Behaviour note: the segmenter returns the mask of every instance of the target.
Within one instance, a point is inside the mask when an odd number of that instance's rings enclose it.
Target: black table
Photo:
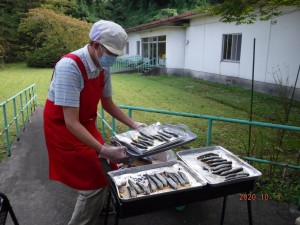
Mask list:
[[[224,220],[226,205],[227,196],[239,193],[245,193],[249,194],[253,190],[255,181],[254,179],[252,180],[241,181],[234,183],[218,186],[213,186],[207,185],[197,190],[192,192],[188,191],[177,193],[176,191],[165,195],[155,196],[146,199],[130,201],[130,202],[121,201],[118,196],[116,188],[112,180],[109,178],[110,183],[110,187],[108,199],[108,205],[110,202],[113,194],[115,200],[114,205],[116,210],[115,219],[115,225],[118,225],[119,218],[124,218],[143,214],[161,210],[178,206],[179,205],[185,205],[190,203],[208,200],[223,197],[223,202],[221,218],[220,223],[222,225]],[[247,198],[247,205],[248,213],[249,225],[252,225],[252,220],[251,201]],[[108,210],[105,216],[104,224],[107,225],[108,219]],[[159,199],[159,204],[156,203]]]

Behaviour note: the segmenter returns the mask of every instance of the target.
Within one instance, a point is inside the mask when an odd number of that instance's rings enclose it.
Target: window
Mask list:
[[[242,34],[225,34],[227,35],[223,35],[223,41],[222,60],[225,61],[231,61],[238,62],[240,61],[241,47],[242,38]]]
[[[137,47],[136,45],[137,52],[135,53],[138,55],[140,55],[140,41],[137,41],[136,43]]]
[[[129,54],[129,42],[127,42],[126,45],[126,54]]]

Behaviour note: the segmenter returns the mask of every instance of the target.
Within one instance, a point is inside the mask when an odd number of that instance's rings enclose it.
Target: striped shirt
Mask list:
[[[80,107],[80,93],[84,86],[84,80],[80,70],[75,61],[69,58],[62,58],[56,65],[54,71],[52,80],[49,87],[48,94],[48,99],[52,101],[57,105],[75,107]],[[76,55],[80,58],[84,65],[89,79],[96,78],[99,74],[100,70],[97,68],[92,60],[88,51],[88,45],[71,53]],[[109,68],[105,68],[104,73],[104,86],[102,96],[107,97],[112,96],[112,90],[111,79],[110,75]]]

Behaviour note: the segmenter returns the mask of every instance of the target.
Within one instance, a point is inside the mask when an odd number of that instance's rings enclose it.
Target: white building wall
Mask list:
[[[159,36],[166,35],[166,67],[171,68],[181,69],[184,68],[185,46],[185,33],[186,33],[184,28],[168,27],[163,27],[159,29],[143,31],[138,33],[130,33],[128,39],[129,44],[130,48],[129,55],[136,55],[136,41],[141,41],[142,38],[151,37],[155,37]],[[142,52],[142,48],[141,46],[141,50]]]
[[[273,79],[272,72],[274,71],[278,73],[278,69],[280,69],[283,76],[285,75],[289,77],[289,81],[288,86],[293,86],[295,82],[298,70],[300,63],[300,10],[295,12],[286,14],[277,18],[276,19],[275,24],[271,26],[270,35],[270,41],[269,56],[267,62],[267,71],[265,81],[268,82],[273,82],[274,78]],[[300,80],[298,80],[297,87],[300,88]],[[283,79],[283,83],[286,84],[286,79]]]
[[[141,39],[139,34],[131,34],[133,35],[129,35],[128,39],[129,45],[129,54],[127,55],[136,55],[137,53],[137,41],[140,41],[141,43]]]
[[[300,11],[294,11],[290,8],[286,8],[286,13],[276,18],[275,23],[270,21],[258,21],[254,24],[235,25],[234,23],[223,23],[219,22],[219,17],[199,17],[190,20],[190,26],[186,28],[181,27],[161,27],[142,31],[129,34],[130,55],[136,55],[136,41],[144,37],[151,37],[155,36],[166,35],[166,69],[183,69],[186,71],[192,71],[193,76],[199,76],[204,73],[249,80],[253,79],[252,78],[253,48],[254,37],[256,42],[255,55],[255,81],[272,84],[276,84],[274,77],[274,71],[281,76],[285,85],[287,75],[289,80],[288,86],[294,85],[300,61]],[[242,33],[242,39],[240,62],[221,62],[223,34],[233,34],[235,33]],[[296,86],[300,88],[300,80]]]
[[[218,17],[201,17],[191,20],[190,25],[187,29],[186,36],[188,43],[185,50],[185,69],[246,79],[252,80],[253,44],[255,37],[255,68],[254,75],[256,81],[276,84],[273,71],[278,72],[278,67],[283,72],[289,74],[280,74],[284,77],[289,76],[290,85],[294,84],[299,64],[300,54],[300,10],[292,13],[283,15],[277,18],[275,24],[268,21],[259,21],[255,24],[251,24],[236,25],[232,23],[220,23]],[[240,62],[221,62],[222,46],[222,42],[223,34],[230,34],[233,33],[242,33],[242,41]],[[297,87],[300,87],[299,81]]]

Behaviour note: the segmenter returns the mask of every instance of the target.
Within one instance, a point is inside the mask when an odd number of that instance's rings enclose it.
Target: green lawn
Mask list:
[[[250,100],[251,94],[250,90],[185,77],[165,76],[141,76],[137,74],[112,74],[114,100],[116,104],[174,111],[238,119],[249,120]],[[299,132],[285,132],[281,143],[281,134],[279,130],[275,129],[252,127],[251,156],[260,157],[265,159],[299,165],[299,157],[300,137]],[[48,86],[52,75],[52,69],[39,69],[29,68],[23,63],[17,64],[6,64],[4,70],[0,70],[1,81],[0,86],[0,102],[4,101],[32,84],[37,84],[38,104],[43,105],[46,99]],[[247,151],[249,126],[230,123],[213,122],[212,145],[220,145],[241,156],[245,156]],[[205,146],[207,125],[207,121],[201,119],[177,117],[153,113],[139,112],[134,112],[133,116],[136,120],[150,124],[159,121],[163,123],[177,124],[182,123],[187,125],[199,137],[184,148]],[[289,100],[258,93],[254,93],[253,120],[262,122],[281,123],[285,115],[284,109]],[[282,181],[281,178],[282,168],[276,168],[254,164],[266,175],[258,187],[265,186],[265,182],[273,179],[276,184],[275,193]],[[294,101],[291,110],[289,125],[300,126],[300,103]],[[290,183],[295,187],[292,196],[285,197],[295,199],[295,193],[297,197],[300,191],[299,178],[299,171],[291,170]],[[128,129],[124,126],[117,122],[117,131],[122,132]],[[5,150],[3,137],[0,141],[2,152]],[[3,122],[1,114],[0,131],[3,131]],[[106,116],[109,122],[110,117]]]

